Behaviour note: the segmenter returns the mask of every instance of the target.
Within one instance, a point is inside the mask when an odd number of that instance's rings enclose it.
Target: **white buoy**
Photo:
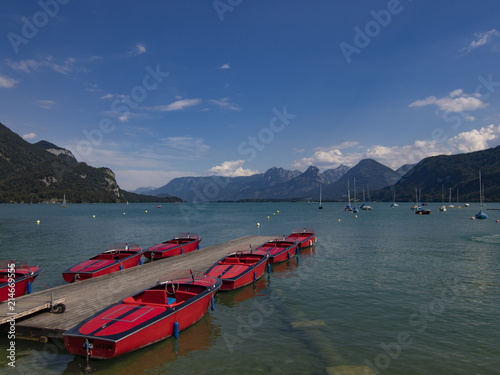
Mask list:
[[[35,223],[40,224],[40,220],[36,220],[38,221]]]
[[[93,218],[95,218],[95,215],[93,215]]]
[[[260,223],[257,223],[258,228],[260,225]]]

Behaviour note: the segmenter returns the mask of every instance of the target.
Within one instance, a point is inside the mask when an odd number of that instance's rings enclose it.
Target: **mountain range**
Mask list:
[[[404,165],[395,171],[372,159],[361,160],[357,165],[351,168],[342,165],[335,169],[326,170],[321,173],[318,167],[310,166],[304,173],[274,167],[263,173],[245,177],[223,177],[217,176],[195,177],[182,177],[174,179],[158,189],[143,190],[144,193],[159,196],[166,194],[178,196],[184,200],[196,202],[213,201],[296,200],[319,200],[320,184],[322,188],[322,200],[327,201],[346,201],[349,183],[351,199],[362,200],[363,189],[367,200],[392,201],[395,193],[398,201],[415,201],[416,197],[415,191],[419,192],[422,201],[443,201],[443,191],[447,202],[451,188],[453,202],[458,192],[460,201],[479,201],[479,171],[481,171],[485,185],[485,199],[489,201],[500,201],[500,147],[469,153],[454,155],[444,155],[426,158],[414,165]],[[356,198],[354,194],[355,185],[357,189]]]
[[[324,200],[342,200],[347,193],[347,181],[356,178],[356,184],[362,189],[380,189],[396,182],[401,178],[401,174],[371,159],[364,159],[352,168],[341,165],[337,168],[325,170],[322,174],[317,166],[311,166],[304,172],[275,167],[271,168],[264,173],[241,177],[223,177],[217,176],[195,177],[182,177],[173,179],[167,184],[157,189],[151,190],[139,190],[145,193],[156,196],[162,196],[166,194],[178,196],[184,200],[196,202],[213,201],[260,200],[319,200],[320,185],[323,185],[322,194]]]

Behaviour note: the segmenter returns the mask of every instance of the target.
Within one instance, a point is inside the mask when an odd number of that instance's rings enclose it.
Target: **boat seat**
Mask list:
[[[239,264],[240,262],[241,261],[237,258],[227,258],[220,264]]]
[[[152,289],[154,290],[148,290],[144,291],[140,297],[140,300],[144,303],[165,304],[167,304],[167,298],[166,291],[162,289],[163,290]]]
[[[98,258],[98,259],[107,260],[112,260],[114,259],[114,255],[110,253],[108,254],[100,254]]]

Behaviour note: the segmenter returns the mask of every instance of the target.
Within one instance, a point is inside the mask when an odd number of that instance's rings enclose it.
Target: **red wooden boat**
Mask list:
[[[269,253],[268,263],[275,263],[282,262],[289,259],[295,255],[297,251],[298,243],[294,241],[283,240],[279,240],[275,239],[277,240],[272,240],[260,245],[257,249],[253,251],[253,254],[262,254]]]
[[[31,285],[35,279],[43,270],[43,269],[37,266],[30,266],[25,263],[3,260],[0,263],[0,302],[11,299],[12,300],[27,293],[31,293]]]
[[[314,229],[306,228],[302,228],[304,229],[297,229],[292,232],[292,234],[288,235],[285,239],[289,241],[294,241],[298,242],[298,244],[299,248],[303,248],[312,246],[316,241],[315,233]]]
[[[174,256],[182,254],[193,251],[199,249],[199,245],[201,238],[197,234],[193,233],[180,233],[172,239],[156,245],[149,248],[144,254],[146,258],[152,260],[156,260]]]
[[[206,271],[205,274],[211,276],[220,278],[222,280],[221,291],[227,291],[239,288],[247,285],[259,279],[263,274],[269,257],[269,253],[259,253],[257,254],[250,251],[237,251],[221,259]]]
[[[144,250],[136,244],[129,245],[124,243],[119,244],[115,244],[107,248],[104,252],[93,257],[88,260],[84,261],[73,266],[63,272],[63,277],[66,282],[73,282],[92,278],[100,276],[139,265],[141,262],[141,258]]]
[[[106,308],[67,331],[63,334],[65,346],[70,353],[90,358],[103,359],[109,359],[144,347],[172,336],[177,337],[179,332],[189,327],[202,318],[213,301],[213,296],[223,283],[219,279],[204,275],[198,278],[192,277],[177,279],[159,283],[155,286],[140,292]]]

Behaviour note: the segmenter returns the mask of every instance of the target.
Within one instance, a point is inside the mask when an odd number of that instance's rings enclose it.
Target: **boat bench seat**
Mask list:
[[[128,304],[158,304],[163,305],[167,304],[167,298],[166,291],[162,289],[163,290],[147,290],[142,293],[135,300],[133,297],[129,297],[123,300],[123,303]]]
[[[223,260],[220,264],[240,264],[240,260],[237,258],[227,258]]]
[[[100,254],[98,257],[98,259],[107,260],[112,260],[114,259],[114,255],[111,253],[107,254]]]

